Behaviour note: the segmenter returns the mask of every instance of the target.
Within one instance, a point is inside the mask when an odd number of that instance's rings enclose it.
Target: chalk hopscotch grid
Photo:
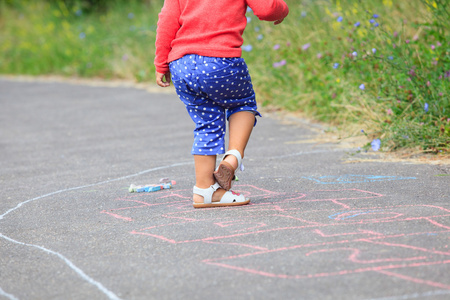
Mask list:
[[[0,222],[6,216],[11,213],[20,208],[26,204],[55,195],[60,194],[67,192],[101,185],[123,180],[139,176],[148,173],[169,168],[188,165],[192,165],[193,163],[191,160],[190,162],[178,163],[173,164],[149,169],[132,174],[109,180],[102,181],[97,183],[84,185],[60,190],[42,195],[19,203],[14,207],[8,210],[0,215]],[[6,236],[0,233],[0,237],[11,242],[25,246],[32,247],[42,250],[47,252],[50,251],[56,255],[63,260],[63,261],[83,278],[87,280],[91,283],[96,282],[85,274],[83,275],[76,270],[82,271],[61,254],[55,251],[50,250],[37,245],[29,244],[20,242]],[[293,156],[301,155],[306,154],[321,153],[324,151],[301,152],[293,154]],[[3,291],[0,286],[0,294],[11,299],[17,299],[13,296]],[[112,292],[105,290],[112,295],[114,295],[112,299],[118,299]]]
[[[411,236],[446,234],[450,231],[450,227],[435,220],[435,218],[445,218],[450,216],[450,210],[435,205],[406,205],[352,208],[342,201],[353,199],[368,199],[382,197],[384,195],[356,189],[326,190],[313,192],[346,192],[353,191],[362,193],[360,197],[353,195],[349,197],[332,197],[319,199],[307,198],[305,194],[301,193],[297,196],[265,191],[278,199],[280,195],[283,199],[274,203],[259,203],[243,207],[241,211],[247,210],[252,213],[271,210],[279,216],[296,219],[304,225],[275,228],[263,228],[262,224],[248,222],[251,226],[247,231],[225,235],[199,237],[186,240],[177,240],[165,235],[164,231],[160,232],[164,227],[171,226],[187,225],[197,222],[208,222],[209,227],[212,223],[221,227],[226,227],[234,223],[245,224],[245,220],[238,220],[227,217],[219,219],[212,218],[201,219],[197,213],[194,217],[188,216],[193,210],[181,210],[183,206],[176,207],[180,210],[163,213],[162,217],[173,220],[172,222],[131,231],[130,233],[156,238],[173,244],[196,243],[218,243],[249,248],[254,251],[235,256],[210,259],[204,260],[203,263],[256,275],[283,279],[302,279],[372,272],[405,280],[409,282],[450,290],[450,285],[425,279],[408,276],[395,271],[399,269],[433,266],[445,266],[450,264],[450,259],[442,259],[438,256],[450,256],[450,251],[437,251],[406,244],[383,241],[393,238],[399,238]],[[235,263],[229,263],[239,258],[252,257],[273,253],[278,253],[308,247],[325,246],[330,248],[343,242],[325,242],[308,245],[299,245],[270,249],[253,244],[247,244],[242,241],[236,242],[231,239],[250,235],[289,230],[299,230],[309,228],[319,235],[325,238],[352,236],[356,235],[356,239],[344,239],[345,243],[350,242],[369,243],[375,246],[403,249],[424,254],[410,257],[387,258],[371,260],[362,260],[357,257],[361,251],[357,248],[335,248],[328,250],[319,250],[319,252],[342,251],[350,251],[349,260],[355,263],[388,263],[380,266],[375,265],[335,272],[291,276],[240,266]],[[387,234],[360,229],[355,232],[333,233],[327,232],[320,228],[361,225],[368,224],[379,224],[397,222],[416,222],[421,221],[436,229],[428,228],[423,232],[397,233]],[[331,211],[327,219],[334,221],[346,221],[340,224],[324,224],[290,215],[288,213],[300,209],[291,206],[283,207],[283,203],[288,205],[293,202],[308,202],[326,201],[339,207],[335,209],[324,209],[323,212]],[[115,200],[135,202],[141,206],[121,207],[109,215],[119,219],[133,221],[131,217],[125,217],[119,212],[145,207],[142,200],[121,198]],[[251,187],[260,198],[262,189],[252,186],[244,186],[238,185],[239,192],[246,192]],[[409,299],[421,294],[410,294],[398,299]],[[152,199],[150,205],[166,205]],[[356,220],[360,217],[373,217],[376,219]],[[429,295],[436,295],[443,292],[433,291]],[[167,207],[175,205],[172,203],[166,203]],[[405,212],[413,215],[403,216]],[[360,238],[357,235],[367,235]],[[310,254],[318,251],[313,250]]]
[[[6,216],[22,207],[24,205],[39,200],[55,195],[65,193],[71,191],[78,190],[110,183],[136,177],[152,172],[165,169],[193,164],[193,161],[187,162],[177,163],[145,170],[132,174],[120,177],[91,184],[84,185],[60,190],[42,195],[19,203],[14,207],[0,215],[0,222]],[[37,248],[45,252],[53,254],[60,258],[82,278],[95,285],[111,299],[119,299],[115,294],[105,288],[99,283],[94,280],[87,275],[80,269],[63,255],[55,251],[36,245],[24,243],[13,239],[4,235],[0,232],[0,237],[11,242],[24,246]],[[292,156],[296,156],[306,154],[323,153],[322,149],[317,151],[303,152],[292,154]],[[13,296],[3,291],[0,286],[0,294],[11,299],[17,299]]]
[[[179,166],[192,164],[192,162],[187,163],[179,163],[155,168],[139,172],[134,174],[100,182],[72,188],[61,190],[43,195],[35,198],[24,201],[20,203],[15,207],[9,210],[0,216],[0,220],[10,213],[20,208],[24,204],[57,194],[89,187],[96,186],[130,178],[138,176],[146,173],[168,168]],[[43,251],[57,256],[61,259],[84,279],[90,283],[96,286],[111,299],[119,299],[115,294],[109,291],[105,288],[102,285],[86,275],[82,270],[78,268],[69,260],[59,253],[43,247],[35,245],[20,242],[7,237],[0,233],[0,237],[14,243],[30,247],[34,247]],[[0,295],[4,295],[7,296],[11,299],[17,299],[12,295],[8,294],[0,289]],[[293,154],[295,155],[308,154],[304,152]],[[212,241],[206,241],[205,239],[204,243],[215,243]],[[323,152],[321,151],[312,151],[315,152]],[[415,293],[410,296],[414,297]],[[398,298],[401,299],[409,299],[407,298]],[[112,216],[117,218],[118,215],[114,216]],[[412,177],[407,179],[413,179]],[[434,291],[437,293],[439,291]],[[401,297],[408,296],[405,295]]]

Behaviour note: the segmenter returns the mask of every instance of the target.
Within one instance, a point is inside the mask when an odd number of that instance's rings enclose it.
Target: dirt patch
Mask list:
[[[288,142],[290,144],[331,144],[339,148],[349,150],[349,156],[344,161],[344,163],[377,162],[398,162],[412,164],[450,165],[450,154],[433,154],[425,153],[418,149],[410,149],[393,152],[377,152],[370,150],[366,152],[362,149],[369,141],[367,137],[362,134],[349,137],[343,137],[336,127],[308,119],[308,117],[301,113],[290,112],[286,112],[276,108],[270,107],[266,107],[259,110],[265,115],[278,120],[283,124],[292,125],[310,129],[313,133],[309,136],[303,136],[301,140]],[[349,130],[345,134],[352,131],[357,132],[359,130]],[[355,128],[358,126],[352,126]]]

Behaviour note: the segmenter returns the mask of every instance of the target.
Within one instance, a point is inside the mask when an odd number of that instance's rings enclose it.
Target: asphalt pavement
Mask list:
[[[151,92],[131,87],[109,87],[57,82],[22,81],[3,78],[0,83],[0,299],[349,299],[450,299],[450,166],[443,164],[415,164],[407,162],[383,162],[368,160],[354,149],[315,141],[320,127],[300,119],[288,119],[268,112],[258,120],[244,158],[245,171],[239,173],[233,189],[248,196],[252,201],[250,205],[230,208],[194,209],[191,200],[194,181],[194,166],[190,150],[193,139],[193,124],[176,94]],[[127,188],[132,184],[157,184],[162,177],[176,180],[174,188],[148,193],[130,193]],[[359,162],[348,163],[354,156],[361,156]]]

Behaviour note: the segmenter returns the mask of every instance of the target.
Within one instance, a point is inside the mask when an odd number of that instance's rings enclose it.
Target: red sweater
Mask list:
[[[213,57],[241,57],[242,35],[247,24],[246,13],[248,5],[260,20],[275,21],[286,17],[289,11],[286,3],[282,0],[165,0],[164,5],[159,15],[157,27],[155,64],[157,73],[165,73],[169,71],[168,63],[178,59],[187,54],[194,54]]]

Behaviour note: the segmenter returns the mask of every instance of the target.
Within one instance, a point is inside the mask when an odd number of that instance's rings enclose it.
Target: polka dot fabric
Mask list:
[[[234,113],[241,111],[250,111],[256,115],[261,116],[257,109],[254,92],[247,66],[243,58],[218,58],[195,55],[187,55],[169,64],[173,83],[180,99],[185,105],[189,114],[196,125],[194,132],[194,142],[191,153],[195,155],[216,155],[225,153],[226,120]]]

